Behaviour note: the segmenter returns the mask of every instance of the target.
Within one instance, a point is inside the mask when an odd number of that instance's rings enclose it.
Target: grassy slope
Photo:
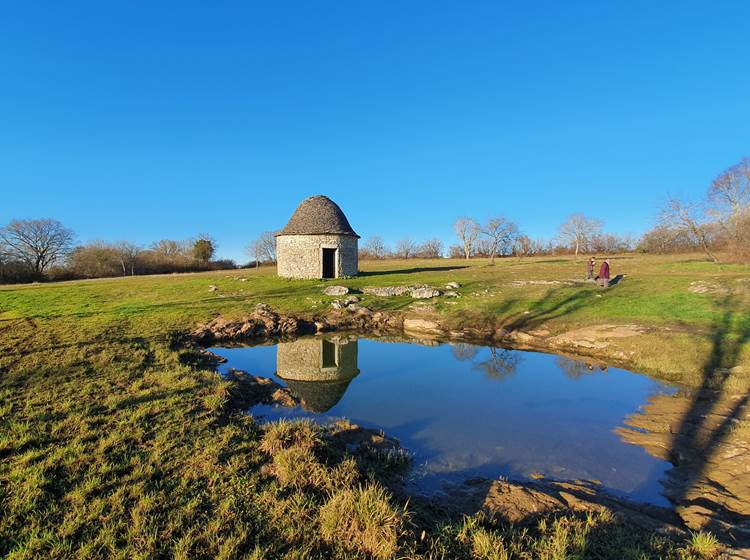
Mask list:
[[[660,539],[633,538],[610,519],[566,520],[535,526],[528,536],[512,528],[492,528],[478,519],[439,526],[411,511],[411,522],[400,514],[402,507],[374,492],[358,494],[355,489],[369,478],[361,471],[333,489],[318,481],[289,485],[263,474],[260,467],[281,459],[262,450],[260,428],[250,419],[226,408],[230,388],[210,372],[190,368],[172,342],[172,334],[221,313],[229,316],[246,314],[259,301],[285,311],[325,311],[331,298],[321,296],[322,282],[278,280],[270,269],[200,274],[0,287],[0,555],[22,558],[45,556],[118,557],[306,557],[361,556],[363,551],[396,550],[409,556],[487,558],[502,545],[520,557],[560,557],[577,551],[592,557],[603,548],[624,558],[638,550],[656,556],[680,556],[675,546]],[[740,341],[748,327],[747,267],[709,265],[690,258],[628,257],[614,261],[614,272],[631,275],[620,287],[603,293],[590,287],[537,285],[509,286],[515,280],[557,280],[578,277],[582,266],[563,259],[503,260],[493,267],[458,261],[364,263],[368,275],[342,282],[353,287],[460,281],[463,295],[454,306],[442,299],[435,309],[462,323],[492,319],[516,320],[528,310],[554,332],[588,323],[621,322],[680,329],[668,342],[682,354],[669,358],[669,364],[706,360],[717,327],[722,330],[722,345]],[[356,511],[390,510],[397,520],[389,532],[372,535],[356,519]],[[689,293],[686,288],[697,279],[730,287],[732,296]],[[406,309],[409,299],[363,299],[372,308]],[[646,352],[640,359],[662,363],[666,352],[651,340],[643,339]],[[330,531],[331,515],[349,518],[348,532]],[[342,469],[325,466],[311,470],[334,476]],[[427,540],[416,542],[422,528],[427,529]],[[453,270],[409,271],[440,266]],[[211,283],[221,288],[209,293]]]

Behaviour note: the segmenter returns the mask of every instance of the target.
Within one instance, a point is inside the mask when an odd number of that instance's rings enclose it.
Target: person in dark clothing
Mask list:
[[[599,271],[599,275],[598,279],[601,286],[604,287],[608,287],[610,279],[610,268],[609,259],[605,259],[601,266]]]
[[[596,259],[595,257],[591,257],[588,262],[587,265],[587,275],[586,279],[591,281],[595,279],[594,277],[594,273],[596,264]]]

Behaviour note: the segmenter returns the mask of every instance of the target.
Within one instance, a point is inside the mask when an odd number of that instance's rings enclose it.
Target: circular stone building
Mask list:
[[[345,276],[355,276],[358,271],[358,236],[353,230],[346,217],[337,204],[325,196],[317,195],[304,200],[296,210],[283,230],[276,234],[277,272],[281,277],[306,279],[333,278]]]

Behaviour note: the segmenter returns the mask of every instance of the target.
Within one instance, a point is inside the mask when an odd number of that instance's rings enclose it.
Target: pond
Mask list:
[[[430,345],[349,337],[309,337],[273,345],[210,349],[228,360],[219,370],[223,375],[233,368],[268,377],[289,388],[302,404],[295,408],[265,405],[254,406],[249,413],[266,420],[307,417],[324,423],[344,417],[364,427],[382,429],[387,435],[398,438],[414,459],[408,481],[413,491],[431,495],[444,485],[478,477],[525,480],[540,476],[560,480],[597,480],[613,494],[664,506],[669,502],[660,494],[662,478],[671,465],[650,455],[640,447],[623,442],[614,431],[654,394],[674,392],[671,388],[648,377],[616,368],[601,368],[550,354],[459,344]]]

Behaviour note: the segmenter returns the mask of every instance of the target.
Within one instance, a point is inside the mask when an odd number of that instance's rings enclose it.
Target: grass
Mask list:
[[[317,425],[290,423],[263,427],[228,406],[231,386],[210,371],[196,368],[178,340],[197,323],[221,314],[229,317],[245,315],[260,301],[286,312],[325,312],[333,299],[320,294],[325,282],[281,280],[263,269],[0,287],[0,556],[11,558],[359,558],[365,556],[423,558],[697,558],[711,551],[694,537],[683,542],[633,530],[605,517],[588,519],[572,514],[538,521],[526,527],[506,527],[478,516],[462,519],[430,517],[416,511],[417,506],[387,489],[404,458],[373,452],[367,462],[331,446]],[[351,287],[425,283],[440,286],[452,280],[461,283],[461,299],[440,299],[431,310],[458,324],[509,323],[531,314],[535,321],[528,326],[557,332],[594,323],[634,323],[659,330],[622,344],[635,364],[694,385],[718,341],[730,367],[746,367],[749,360],[745,334],[749,322],[748,266],[707,264],[693,257],[645,257],[629,255],[613,260],[613,271],[630,275],[622,285],[606,292],[584,285],[515,284],[532,280],[552,281],[580,277],[584,264],[567,259],[505,259],[490,267],[483,261],[408,261],[364,263],[365,275],[339,282]],[[363,295],[363,304],[375,309],[406,311],[412,303],[408,298],[379,299]],[[710,282],[731,289],[731,296],[689,292],[691,282]],[[733,381],[741,389],[743,373]]]

